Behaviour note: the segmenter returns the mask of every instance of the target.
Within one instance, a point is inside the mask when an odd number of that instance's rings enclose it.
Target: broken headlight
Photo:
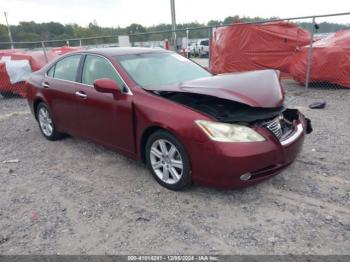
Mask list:
[[[202,120],[196,120],[195,123],[208,135],[211,140],[222,142],[254,142],[265,141],[265,138],[251,128],[242,125],[234,124],[221,123]]]

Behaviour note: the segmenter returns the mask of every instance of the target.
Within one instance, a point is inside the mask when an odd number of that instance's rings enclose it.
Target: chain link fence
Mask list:
[[[350,48],[350,14],[344,14],[341,16],[327,16],[313,17],[308,19],[311,27],[304,24],[300,24],[308,29],[313,39],[308,46],[303,47],[296,56],[306,57],[297,64],[291,65],[291,70],[300,66],[299,72],[297,71],[294,78],[305,84],[305,87],[334,89],[350,88]],[[306,74],[304,79],[303,75],[305,70]]]
[[[170,30],[154,32],[136,33],[129,32],[128,39],[130,46],[138,47],[167,48],[179,53],[212,70],[216,66],[210,64],[220,62],[230,64],[232,60],[247,66],[243,67],[235,67],[226,69],[219,73],[238,72],[261,69],[277,69],[281,71],[283,78],[296,83],[302,88],[350,88],[350,51],[349,47],[350,39],[350,13],[271,20],[245,23],[238,22],[228,25],[219,25],[212,27],[181,28],[174,31]],[[119,36],[100,36],[95,37],[34,42],[14,42],[0,43],[0,100],[25,96],[25,87],[24,82],[29,73],[39,69],[51,60],[67,52],[79,49],[86,49],[125,46],[119,40]],[[282,35],[278,36],[278,32],[274,32],[276,38],[285,43],[285,48],[280,43],[275,46],[256,45],[256,43],[245,43],[245,49],[238,43],[241,37],[232,30],[241,27],[249,33],[254,34],[251,28],[262,28],[279,23],[286,23],[294,25],[297,29],[295,44],[291,45],[290,39],[284,35],[282,26]],[[220,48],[215,49],[220,37],[225,34],[230,29],[231,37],[226,49],[230,56],[224,52],[220,53]],[[283,62],[283,66],[279,64],[272,64],[265,61],[273,60],[275,56]],[[298,32],[307,32],[308,41],[302,41]],[[221,56],[226,58],[221,61]],[[270,42],[267,37],[266,43]]]

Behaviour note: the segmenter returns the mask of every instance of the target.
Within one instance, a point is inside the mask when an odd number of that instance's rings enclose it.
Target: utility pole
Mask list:
[[[7,13],[5,11],[4,14],[7,26],[9,38],[11,43],[11,49],[14,49],[13,40],[10,28],[7,17]]]
[[[310,74],[312,61],[313,43],[315,28],[316,23],[315,18],[314,16],[312,19],[312,28],[311,33],[310,44],[308,50],[308,58],[307,63],[306,74],[305,89],[308,89],[310,80]]]
[[[173,43],[176,51],[177,42],[176,39],[176,22],[175,5],[175,0],[170,0],[171,8],[171,15],[172,23],[173,39]]]

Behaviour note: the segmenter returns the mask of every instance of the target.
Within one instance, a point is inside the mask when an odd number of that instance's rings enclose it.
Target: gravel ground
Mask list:
[[[303,150],[295,163],[280,175],[256,186],[241,190],[224,191],[200,187],[195,187],[183,192],[172,192],[159,186],[143,165],[104,148],[75,138],[69,138],[56,142],[49,142],[43,138],[23,99],[0,99],[0,254],[203,254],[350,254],[350,174],[349,170],[350,156],[350,90],[330,90],[313,88],[306,92],[291,81],[285,81],[288,105],[300,108],[313,122],[314,132],[307,137]],[[309,110],[306,105],[317,100],[325,100],[329,103],[324,110]],[[6,163],[6,160],[18,159],[19,163]]]

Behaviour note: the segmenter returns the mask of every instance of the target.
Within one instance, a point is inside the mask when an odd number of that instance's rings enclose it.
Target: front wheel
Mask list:
[[[171,190],[180,190],[190,186],[191,184],[191,171],[189,158],[184,147],[175,136],[165,131],[161,130],[154,133],[148,139],[146,146],[146,155],[147,165],[152,174],[159,184]]]
[[[60,139],[63,137],[63,134],[57,131],[53,120],[48,108],[45,103],[40,103],[37,108],[37,110],[36,114],[39,126],[40,129],[45,138],[52,141]]]

